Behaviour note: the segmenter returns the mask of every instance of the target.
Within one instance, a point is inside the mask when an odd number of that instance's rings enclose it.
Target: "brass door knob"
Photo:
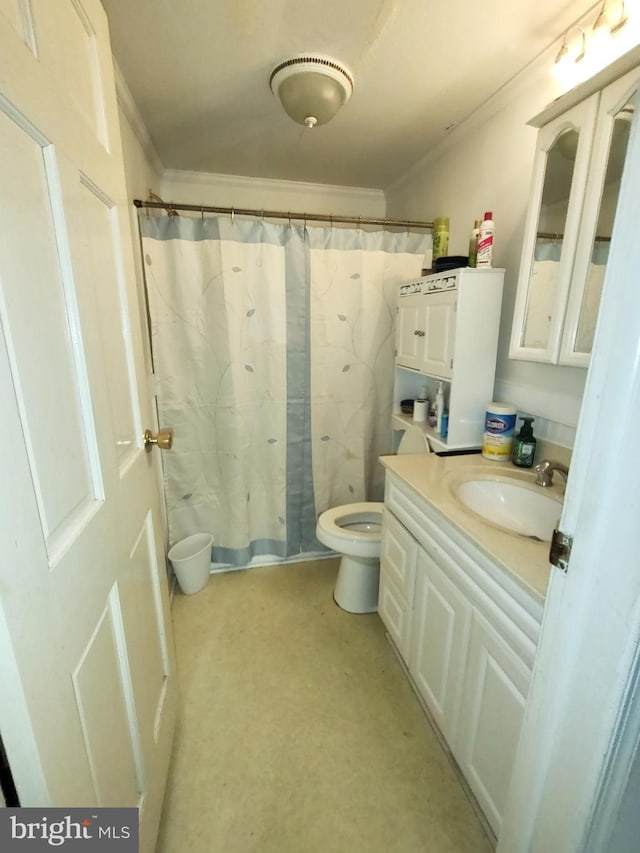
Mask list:
[[[154,445],[161,449],[171,449],[173,442],[173,431],[169,428],[160,429],[157,435],[154,435],[150,429],[145,430],[144,437],[144,443],[146,451],[149,453]]]

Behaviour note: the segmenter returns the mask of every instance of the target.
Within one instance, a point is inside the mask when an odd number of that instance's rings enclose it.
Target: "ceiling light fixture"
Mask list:
[[[300,54],[282,62],[271,71],[270,86],[274,94],[278,96],[287,115],[296,122],[309,128],[324,124],[331,120],[342,106],[349,100],[354,88],[353,76],[348,68],[329,56]]]

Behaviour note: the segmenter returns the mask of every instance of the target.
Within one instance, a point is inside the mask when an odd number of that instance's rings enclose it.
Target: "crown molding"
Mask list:
[[[229,192],[246,193],[253,199],[251,206],[260,206],[255,200],[262,195],[272,200],[276,197],[303,197],[322,208],[330,204],[331,209],[326,212],[350,214],[352,210],[349,205],[355,205],[356,215],[369,215],[362,210],[363,203],[367,203],[377,209],[379,215],[384,216],[386,206],[385,193],[378,189],[350,187],[233,175],[168,169],[163,172],[162,194],[169,196],[176,185],[189,185]],[[336,202],[342,202],[344,209],[340,211],[335,209]],[[314,213],[324,213],[324,209],[314,209]],[[276,203],[269,200],[268,205]]]

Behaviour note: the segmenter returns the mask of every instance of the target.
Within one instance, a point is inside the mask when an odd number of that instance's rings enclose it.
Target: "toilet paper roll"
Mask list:
[[[416,399],[414,403],[413,418],[414,421],[423,422],[427,421],[428,413],[428,400],[424,399]]]

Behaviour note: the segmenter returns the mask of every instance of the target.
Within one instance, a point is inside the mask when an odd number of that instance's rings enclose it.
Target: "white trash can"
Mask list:
[[[209,578],[211,561],[211,549],[213,542],[213,535],[204,533],[200,533],[189,536],[177,543],[169,550],[168,557],[172,565],[182,592],[186,594],[195,594],[204,588]]]

